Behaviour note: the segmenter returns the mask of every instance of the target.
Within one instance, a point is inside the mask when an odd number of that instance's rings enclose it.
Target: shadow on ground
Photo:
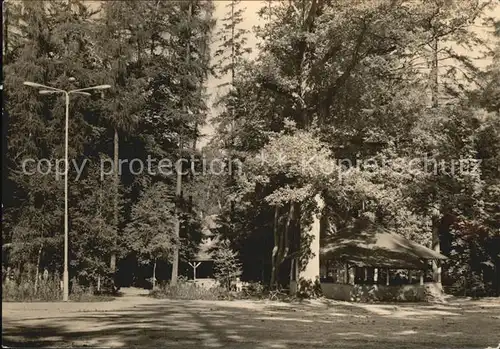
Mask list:
[[[3,345],[11,347],[136,347],[189,348],[290,348],[294,347],[317,348],[483,348],[496,345],[500,339],[497,331],[500,326],[500,307],[484,307],[485,312],[467,312],[468,308],[457,306],[438,306],[430,307],[414,305],[399,306],[389,305],[358,305],[346,303],[333,303],[327,306],[265,304],[248,302],[210,302],[155,300],[149,301],[116,309],[70,310],[59,309],[55,311],[8,311],[3,320]]]

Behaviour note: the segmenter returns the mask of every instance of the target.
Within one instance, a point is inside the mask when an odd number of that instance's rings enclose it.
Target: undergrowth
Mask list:
[[[7,277],[2,280],[2,302],[53,302],[62,301],[63,295],[60,278],[57,274],[45,277],[40,277],[37,283],[35,283],[35,278],[27,273],[18,277],[17,280]],[[69,298],[70,301],[83,302],[93,302],[108,301],[114,299],[113,295],[103,294],[97,294],[92,287],[82,287],[73,279],[71,283]]]

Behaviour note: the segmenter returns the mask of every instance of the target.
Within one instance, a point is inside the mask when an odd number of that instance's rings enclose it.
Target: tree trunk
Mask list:
[[[172,263],[172,275],[170,278],[170,285],[177,285],[177,277],[179,274],[179,242],[181,226],[181,221],[179,216],[178,207],[176,211],[175,222],[175,234],[176,240],[174,250],[174,257]],[[182,177],[178,173],[177,178],[177,187],[180,188],[181,186]],[[179,199],[180,195],[178,194],[178,190],[176,190],[176,195]]]
[[[440,253],[440,247],[439,226],[440,220],[437,218],[433,218],[432,223],[432,249],[437,252]],[[433,277],[433,281],[436,283],[440,286],[441,284],[441,268],[440,261],[438,260],[433,260],[432,263]]]
[[[198,133],[197,133],[199,125],[198,123],[198,119],[195,119],[194,128],[193,142],[192,149],[194,153],[196,150],[198,137]],[[199,92],[199,97],[201,101],[202,99],[202,95],[204,82],[205,78],[202,76],[200,81]],[[201,49],[201,55],[202,59],[205,57],[206,53],[206,48],[204,44],[202,44]]]
[[[110,269],[112,273],[116,273],[116,260],[117,238],[119,226],[119,209],[118,205],[119,197],[119,144],[119,138],[118,131],[115,127],[114,132],[114,189],[114,215],[115,235],[113,241],[113,249],[111,253],[110,264]]]
[[[180,225],[180,216],[179,207],[176,208],[175,226],[175,230],[176,244],[174,247],[172,268],[172,272],[170,284],[172,285],[176,285],[178,276],[179,254]],[[176,165],[177,179],[176,188],[176,192],[177,204],[182,194],[182,163],[178,162]],[[189,64],[190,56],[190,36],[187,41],[185,61],[187,66]],[[179,138],[179,160],[180,160],[182,156],[183,143],[182,142],[182,133]],[[188,22],[192,21],[191,20],[192,4],[190,1],[188,8]],[[182,103],[182,108],[185,114],[187,114],[187,108],[185,100],[183,98]]]
[[[289,249],[289,229],[294,216],[294,212],[295,206],[293,202],[290,202],[289,205],[287,221],[285,227],[283,234],[279,231],[278,224],[279,212],[278,206],[275,207],[274,230],[274,241],[275,245],[273,249],[272,260],[272,270],[270,286],[275,287],[278,281],[279,277],[280,268],[283,262],[288,255]]]
[[[433,40],[432,55],[432,70],[431,74],[432,84],[432,107],[437,108],[439,105],[439,75],[438,52],[439,40],[436,35],[435,39]]]
[[[277,269],[277,275],[279,272],[279,270],[283,262],[288,255],[289,249],[289,231],[291,223],[294,217],[294,212],[295,204],[292,202],[289,203],[289,208],[287,220],[285,227],[284,234],[280,242],[280,249],[278,254]],[[278,275],[275,276],[278,277]]]
[[[155,290],[156,284],[156,268],[157,264],[156,257],[154,260],[153,269],[152,282],[152,286],[153,290]]]
[[[439,104],[439,62],[438,58],[439,40],[436,32],[435,37],[433,41],[432,50],[432,77],[431,75],[432,83],[432,108],[438,108]],[[436,218],[432,218],[432,249],[440,254],[440,244],[439,231],[440,219]],[[439,260],[432,260],[433,277],[433,281],[438,284],[439,287],[441,287],[441,268]]]
[[[438,50],[439,42],[436,34],[436,36],[433,41],[432,48],[432,69],[431,73],[432,99],[432,108],[438,108],[439,104],[439,77]],[[437,218],[432,218],[432,249],[440,254],[439,224],[440,220]],[[433,281],[439,284],[441,283],[441,268],[438,261],[432,260],[433,277]]]
[[[234,92],[235,73],[235,29],[234,15],[235,5],[235,1],[233,0],[231,2],[231,92]],[[230,109],[231,117],[231,142],[234,147],[235,144],[235,124],[234,109],[232,105]],[[231,176],[232,178],[232,171]]]
[[[8,58],[8,48],[9,20],[8,5],[4,2],[3,9],[4,11],[3,15],[4,21],[3,34],[4,32],[3,52],[4,64],[8,62],[4,61]]]
[[[177,283],[178,274],[179,256],[179,250],[180,228],[180,211],[179,213],[180,208],[176,206],[175,227],[175,231],[176,245],[174,246],[174,250],[172,266],[172,272],[170,284],[175,286]],[[182,167],[180,161],[176,165],[177,178],[176,191],[176,197],[178,202],[181,196],[182,190]]]
[[[280,241],[279,236],[278,222],[279,214],[279,207],[275,205],[274,225],[273,229],[274,237],[274,246],[272,252],[272,266],[270,282],[270,287],[271,289],[275,287],[276,285],[277,277],[276,279],[277,269],[277,258]]]
[[[38,288],[39,272],[40,266],[41,256],[43,245],[42,243],[39,249],[37,260],[36,271],[35,275],[34,292],[36,296]]]
[[[197,135],[198,127],[198,121],[196,120],[195,119],[194,128],[193,142],[192,146],[193,154],[196,150],[197,145],[197,141],[198,133]]]
[[[231,3],[231,44],[231,85],[232,89],[234,87],[235,73],[235,32],[234,13],[235,1],[233,0]]]

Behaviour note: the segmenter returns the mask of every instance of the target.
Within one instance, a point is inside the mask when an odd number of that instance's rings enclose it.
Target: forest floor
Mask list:
[[[162,300],[146,297],[147,290],[127,289],[123,296],[109,302],[89,303],[2,303],[3,346],[12,347],[102,347],[207,348],[366,348],[407,348],[496,348],[500,341],[500,299],[489,298],[477,301],[454,299],[445,304],[364,304],[322,300],[294,304],[265,301],[196,301]]]

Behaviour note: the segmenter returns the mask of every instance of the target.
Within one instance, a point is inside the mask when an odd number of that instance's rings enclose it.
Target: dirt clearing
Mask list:
[[[500,299],[487,299],[479,301],[455,301],[441,305],[409,304],[358,304],[330,301],[319,301],[302,304],[293,304],[259,301],[181,301],[152,299],[144,296],[144,291],[128,290],[124,297],[105,303],[3,303],[3,345],[14,347],[139,347],[188,348],[359,348],[479,348],[496,347],[500,342]]]

